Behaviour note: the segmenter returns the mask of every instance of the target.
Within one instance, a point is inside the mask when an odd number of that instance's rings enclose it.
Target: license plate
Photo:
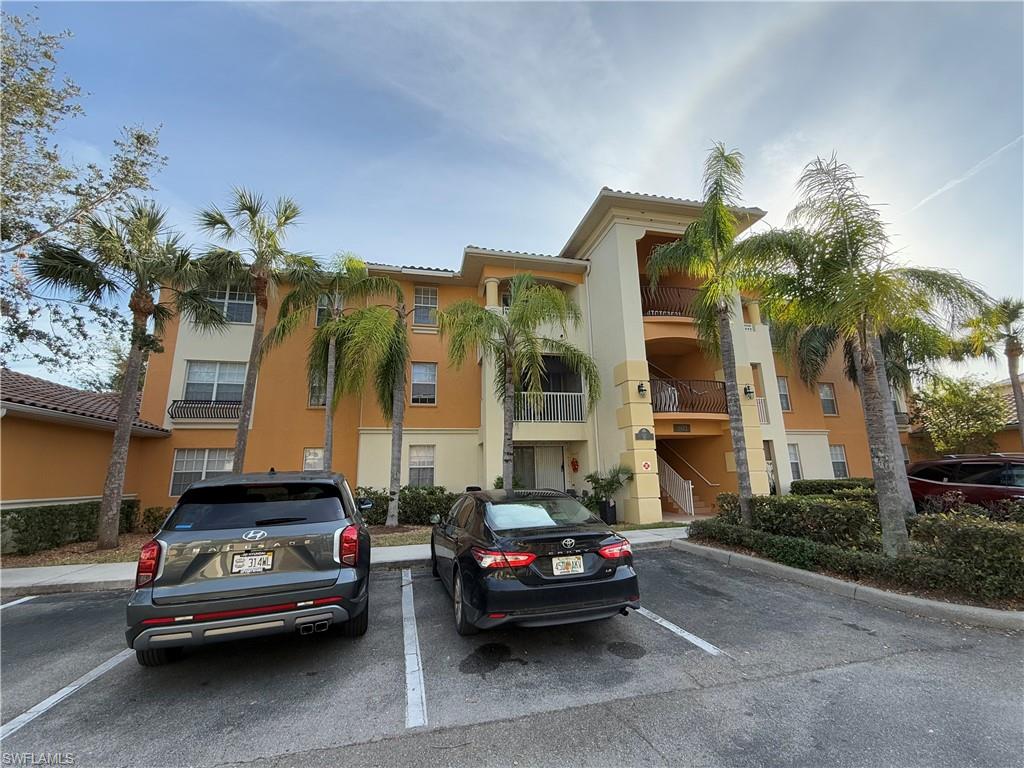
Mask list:
[[[231,570],[231,574],[246,574],[259,573],[271,570],[273,566],[273,552],[268,552],[264,553],[241,553],[233,555]]]
[[[556,576],[584,573],[583,557],[580,555],[573,556],[553,557],[552,560],[553,574]]]

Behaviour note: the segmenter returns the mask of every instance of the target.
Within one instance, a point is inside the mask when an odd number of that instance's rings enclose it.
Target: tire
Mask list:
[[[433,577],[437,578],[441,577],[440,576],[437,565],[436,554],[434,548],[433,542],[431,542],[431,573]]]
[[[139,664],[146,667],[153,667],[162,666],[180,659],[183,653],[183,649],[179,647],[175,648],[161,648],[142,650],[136,650],[136,657]]]
[[[366,604],[362,612],[348,621],[341,624],[338,631],[343,637],[352,638],[360,637],[366,634],[368,628],[369,606],[369,596],[367,596]]]
[[[453,608],[455,624],[457,633],[461,636],[470,636],[479,633],[479,628],[470,623],[465,616],[461,573],[457,568],[453,575]]]

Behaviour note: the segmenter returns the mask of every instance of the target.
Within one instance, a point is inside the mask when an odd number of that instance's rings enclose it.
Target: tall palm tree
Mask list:
[[[469,299],[458,302],[438,314],[439,330],[448,339],[448,357],[455,367],[461,367],[469,355],[480,349],[495,365],[494,390],[503,407],[503,488],[514,488],[513,439],[515,395],[522,392],[527,398],[539,396],[542,391],[545,353],[559,356],[568,369],[581,376],[586,386],[587,408],[591,409],[600,397],[600,378],[596,362],[585,352],[566,341],[545,336],[542,331],[544,326],[555,325],[566,335],[570,326],[579,326],[581,310],[568,295],[553,285],[541,284],[530,273],[521,273],[510,279],[510,303],[507,313],[493,311]]]
[[[729,424],[737,474],[741,520],[744,525],[752,524],[752,489],[738,384],[735,348],[731,329],[735,299],[743,286],[741,265],[734,248],[738,222],[734,210],[740,199],[743,174],[741,152],[727,150],[723,143],[714,143],[704,164],[703,185],[704,201],[701,216],[687,227],[679,240],[653,248],[647,268],[652,286],[656,285],[660,276],[668,271],[682,273],[700,281],[695,308],[698,335],[707,353],[722,357]]]
[[[1020,379],[1020,361],[1024,351],[1024,301],[1004,297],[965,323],[967,334],[965,339],[967,350],[973,354],[995,360],[1000,344],[1007,363],[1018,429],[1021,441],[1024,446],[1024,391]]]
[[[806,166],[798,182],[800,201],[789,217],[790,229],[751,236],[738,249],[748,271],[748,282],[755,285],[770,316],[799,327],[822,326],[833,327],[844,344],[849,346],[862,397],[881,522],[883,553],[894,557],[910,551],[905,519],[915,513],[906,480],[899,472],[890,422],[894,422],[879,336],[902,326],[910,318],[920,318],[937,327],[954,322],[985,305],[986,297],[978,287],[952,272],[901,266],[893,261],[885,228],[878,212],[857,188],[857,175],[833,155],[830,159],[817,158]]]
[[[366,264],[354,254],[339,254],[326,269],[317,268],[305,281],[293,288],[282,300],[276,325],[268,331],[263,343],[263,354],[285,341],[294,331],[307,323],[312,314],[317,321],[307,368],[310,384],[322,387],[325,394],[324,452],[323,469],[332,472],[334,413],[345,388],[339,384],[348,383],[351,390],[352,381],[337,376],[339,340],[344,344],[352,330],[350,322],[345,321],[346,304],[375,295],[396,297],[396,302],[401,300],[401,289],[392,278],[369,275]],[[351,362],[345,369],[352,371]]]
[[[115,297],[127,297],[132,320],[129,351],[122,381],[112,448],[101,504],[98,528],[98,547],[106,549],[117,547],[119,518],[132,425],[136,416],[141,367],[147,353],[160,350],[160,338],[168,321],[176,315],[183,315],[199,326],[216,328],[224,326],[223,316],[206,299],[207,283],[203,269],[182,245],[180,236],[170,231],[165,222],[167,212],[150,201],[130,200],[123,212],[115,216],[91,216],[84,222],[81,249],[72,249],[46,242],[29,265],[34,281],[43,286],[65,290],[90,301],[100,301]],[[153,298],[162,289],[163,301]]]
[[[290,252],[283,247],[288,229],[294,225],[300,214],[298,204],[286,197],[279,198],[273,207],[259,195],[242,188],[235,188],[226,212],[214,206],[198,213],[198,224],[203,231],[221,244],[209,246],[202,258],[205,268],[217,285],[252,294],[255,298],[255,315],[252,340],[244,384],[233,459],[233,472],[243,472],[255,392],[255,384],[260,363],[269,297],[279,284],[285,283],[295,286],[318,279],[315,261],[309,257]]]

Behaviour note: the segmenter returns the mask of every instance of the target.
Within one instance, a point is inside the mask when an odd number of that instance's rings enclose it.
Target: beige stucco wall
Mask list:
[[[803,479],[829,479],[834,477],[830,456],[828,430],[788,430],[786,434],[786,443],[796,443],[799,447]],[[788,444],[780,454],[780,458],[785,461],[788,473]]]
[[[409,445],[435,445],[435,485],[443,486],[454,492],[460,492],[470,485],[482,485],[479,467],[477,429],[405,429],[403,436],[403,448],[401,485],[407,485],[409,480]],[[376,488],[387,488],[389,484],[391,445],[390,428],[362,428],[360,432],[356,484]]]

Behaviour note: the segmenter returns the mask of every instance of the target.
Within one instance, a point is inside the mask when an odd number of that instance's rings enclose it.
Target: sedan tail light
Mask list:
[[[356,566],[358,561],[358,552],[359,548],[358,535],[358,528],[354,525],[350,525],[341,531],[339,538],[338,550],[338,557],[341,564],[347,566]]]
[[[536,555],[532,553],[518,553],[493,550],[487,550],[473,546],[470,552],[481,568],[516,568],[528,566],[536,559]]]
[[[604,546],[598,550],[598,554],[607,559],[617,559],[632,554],[630,542],[623,540]]]
[[[136,579],[136,589],[141,588],[149,584],[153,581],[158,570],[161,553],[161,546],[158,541],[152,540],[142,546],[137,566]]]

